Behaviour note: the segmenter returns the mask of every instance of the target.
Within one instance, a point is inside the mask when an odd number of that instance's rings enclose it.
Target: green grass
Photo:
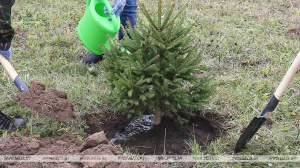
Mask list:
[[[228,1],[218,1],[196,0],[180,1],[174,0],[178,7],[187,3],[186,24],[196,23],[192,34],[195,38],[195,43],[203,53],[204,58],[203,63],[206,67],[205,71],[214,73],[216,77],[215,81],[217,88],[203,111],[212,111],[228,117],[226,122],[227,127],[227,134],[211,143],[206,150],[200,153],[214,155],[232,155],[237,139],[239,130],[247,126],[254,116],[259,115],[278,86],[293,60],[299,51],[299,37],[290,37],[285,33],[291,28],[300,27],[300,5],[298,1],[267,0],[247,1],[242,0]],[[68,98],[75,106],[76,119],[72,123],[64,124],[55,122],[42,116],[32,115],[30,111],[9,99],[7,95],[13,95],[19,92],[4,70],[0,67],[0,92],[0,109],[11,116],[25,118],[28,122],[26,129],[30,132],[25,135],[23,130],[19,130],[19,134],[29,136],[36,134],[47,136],[68,132],[81,139],[85,137],[83,130],[86,122],[80,118],[86,113],[91,113],[100,109],[110,112],[109,108],[103,100],[108,93],[107,85],[100,64],[94,66],[94,71],[90,72],[87,66],[81,63],[82,59],[91,53],[82,44],[77,33],[77,25],[84,13],[86,1],[82,0],[67,1],[59,0],[43,0],[19,1],[14,4],[12,16],[12,24],[15,29],[16,33],[12,46],[13,54],[12,64],[29,87],[31,80],[38,80],[46,84],[47,89],[54,88],[58,90],[67,92]],[[300,117],[292,112],[299,114],[300,89],[299,84],[300,76],[298,72],[278,105],[276,113],[271,117],[274,122],[270,127],[264,126],[259,131],[247,145],[247,149],[238,154],[243,155],[259,154],[264,155],[290,155],[299,154],[299,125]],[[200,164],[201,167],[276,167],[300,167],[296,164],[288,163],[269,164],[265,163],[212,163],[210,164]],[[150,7],[153,2],[142,0],[137,3],[146,2],[146,7]],[[191,142],[193,151],[198,152],[197,145]]]

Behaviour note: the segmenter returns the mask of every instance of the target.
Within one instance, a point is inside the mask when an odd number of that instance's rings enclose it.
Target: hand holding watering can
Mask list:
[[[114,37],[119,30],[120,28],[120,18],[115,15],[110,14],[106,14],[104,10],[104,7],[108,9],[108,11],[112,12],[112,7],[108,0],[88,0],[84,15],[80,21],[78,27],[78,31],[79,37],[84,45],[88,49],[93,53],[99,55],[103,54],[103,52],[99,46],[103,46],[104,44],[109,50],[110,48],[109,41]],[[107,38],[107,35],[109,35],[110,39]],[[110,16],[111,20],[109,21],[108,19]]]
[[[118,15],[119,17],[124,8],[126,4],[126,0],[115,0],[114,5],[113,3],[111,12],[112,16],[114,13],[118,18]],[[109,14],[109,12],[107,8],[106,7],[105,5],[104,9],[106,14]],[[108,17],[108,20],[111,20],[111,17]]]
[[[117,33],[120,41],[124,37],[123,33],[120,29],[121,24],[126,28],[128,20],[133,27],[137,25],[136,20],[137,17],[136,12],[138,6],[135,0],[115,0],[114,5],[110,4],[109,0],[87,0],[87,4],[84,15],[80,21],[78,27],[78,32],[80,39],[87,49],[93,53],[83,60],[83,63],[89,64],[93,63],[97,63],[103,59],[103,52],[100,46],[105,45],[109,51],[111,46],[109,44]],[[110,38],[107,38],[107,34],[109,34]],[[131,38],[131,36],[128,37]]]

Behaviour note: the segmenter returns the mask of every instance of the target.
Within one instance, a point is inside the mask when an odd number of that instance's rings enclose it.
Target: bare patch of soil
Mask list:
[[[167,118],[163,119],[161,124],[147,131],[135,134],[128,139],[124,140],[118,140],[113,143],[109,140],[114,138],[116,134],[124,132],[131,120],[118,115],[112,116],[103,114],[101,111],[94,114],[88,114],[83,117],[89,127],[88,132],[89,136],[82,142],[68,134],[58,136],[42,138],[36,137],[21,137],[17,134],[13,134],[9,136],[0,138],[0,155],[122,155],[127,148],[131,153],[145,155],[158,155],[163,154],[172,155],[191,154],[190,149],[185,141],[195,138],[198,144],[205,146],[212,141],[220,136],[222,132],[222,124],[225,120],[219,114],[211,113],[199,114],[189,120],[188,124],[180,125],[173,120]],[[73,104],[67,101],[67,93],[55,90],[45,90],[45,85],[37,81],[32,81],[30,88],[30,93],[21,93],[13,97],[15,101],[29,108],[35,112],[40,113],[55,120],[63,122],[69,122],[74,118],[73,109]],[[41,163],[37,162],[15,163],[5,162],[7,163],[0,163],[0,167],[71,167],[80,167],[109,167],[113,168],[118,167],[155,168],[164,166],[160,164],[150,163],[122,162],[124,163],[112,162],[74,162],[56,163],[51,162]],[[194,165],[194,163],[182,163],[189,167]]]
[[[29,137],[20,137],[19,135],[15,134],[2,138],[0,138],[0,155],[64,155],[122,155],[122,149],[112,143],[108,142],[105,136],[104,132],[99,132],[89,136],[86,140],[82,142],[75,138],[67,134],[62,136],[50,137],[40,139]],[[100,168],[104,167],[111,168],[125,167],[146,168],[160,168],[165,167],[159,164],[149,163],[135,163],[125,162],[121,163],[117,162],[88,162],[86,161],[82,162],[66,162],[65,163],[53,162],[48,163],[46,162],[42,163],[36,162],[23,162],[17,163],[10,162],[0,163],[0,167],[14,168],[15,167],[26,167],[37,168],[41,167],[48,168],[58,167],[71,168]]]
[[[105,135],[104,131],[98,131],[90,135],[82,142],[68,134],[59,136],[40,138],[38,136],[26,137],[22,137],[17,134],[13,134],[5,137],[0,137],[0,155],[37,155],[41,156],[46,155],[81,155],[79,156],[88,155],[124,155],[121,147],[108,141]],[[45,90],[45,85],[38,81],[31,81],[30,93],[20,93],[12,98],[13,100],[29,108],[34,112],[39,113],[47,117],[49,117],[57,121],[65,122],[69,122],[74,118],[73,109],[74,105],[67,100],[67,94],[64,92],[58,91],[54,89],[50,90]],[[161,165],[153,163],[119,162],[96,162],[80,161],[76,162],[20,162],[8,162],[0,163],[0,167],[6,167],[10,168],[21,167],[33,167],[40,168],[38,167],[50,168],[54,167],[75,168],[100,168],[104,167],[111,168],[120,167],[153,168],[151,167],[158,168],[165,167]]]
[[[31,81],[30,89],[30,93],[20,93],[13,97],[13,100],[30,109],[34,112],[41,114],[45,116],[61,122],[69,122],[75,117],[74,114],[74,105],[70,102],[67,99],[67,95],[65,92],[54,90],[56,89],[45,90],[45,85],[41,82],[33,80],[34,81]]]
[[[212,113],[208,113],[201,115],[197,115],[193,118],[191,118],[187,124],[180,125],[173,120],[167,118],[163,119],[161,125],[155,126],[150,130],[146,132],[139,133],[132,136],[127,140],[118,140],[113,143],[121,145],[123,149],[129,149],[130,152],[138,154],[151,155],[155,154],[156,155],[164,154],[171,155],[176,155],[191,154],[190,148],[187,146],[186,140],[196,139],[197,143],[205,147],[209,143],[220,136],[222,131],[221,125],[224,121],[222,117],[216,114]],[[92,114],[85,116],[85,118],[89,127],[87,131],[89,133],[93,133],[101,131],[105,132],[108,139],[113,139],[117,133],[121,133],[125,131],[125,127],[130,123],[130,120],[118,115],[113,117],[109,117],[102,114]]]

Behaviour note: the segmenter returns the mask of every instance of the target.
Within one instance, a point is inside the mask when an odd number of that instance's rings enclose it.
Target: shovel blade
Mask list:
[[[246,129],[242,134],[237,142],[236,146],[235,147],[235,153],[240,152],[251,139],[259,129],[264,123],[266,120],[266,118],[264,118],[254,117],[254,118],[250,123]]]

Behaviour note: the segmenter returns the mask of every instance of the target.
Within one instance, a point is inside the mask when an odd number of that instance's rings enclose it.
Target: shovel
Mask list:
[[[260,116],[254,117],[254,118],[242,134],[237,142],[236,146],[235,147],[235,153],[240,152],[251,139],[259,129],[275,110],[278,104],[280,99],[287,88],[293,77],[299,68],[300,64],[300,51],[282,80],[280,84],[265,108],[262,112]]]
[[[1,54],[0,55],[0,62],[4,68],[7,72],[14,82],[14,83],[21,93],[22,92],[30,93],[29,89],[28,88],[24,82],[15,70],[7,59]]]
[[[12,79],[17,88],[21,91],[19,92],[25,92],[30,93],[29,89],[27,87],[24,82],[20,77],[18,74],[7,59],[0,53],[0,62],[9,75]],[[14,130],[21,126],[25,124],[25,120],[21,119],[14,119],[8,116],[0,111],[0,129],[3,130]]]

